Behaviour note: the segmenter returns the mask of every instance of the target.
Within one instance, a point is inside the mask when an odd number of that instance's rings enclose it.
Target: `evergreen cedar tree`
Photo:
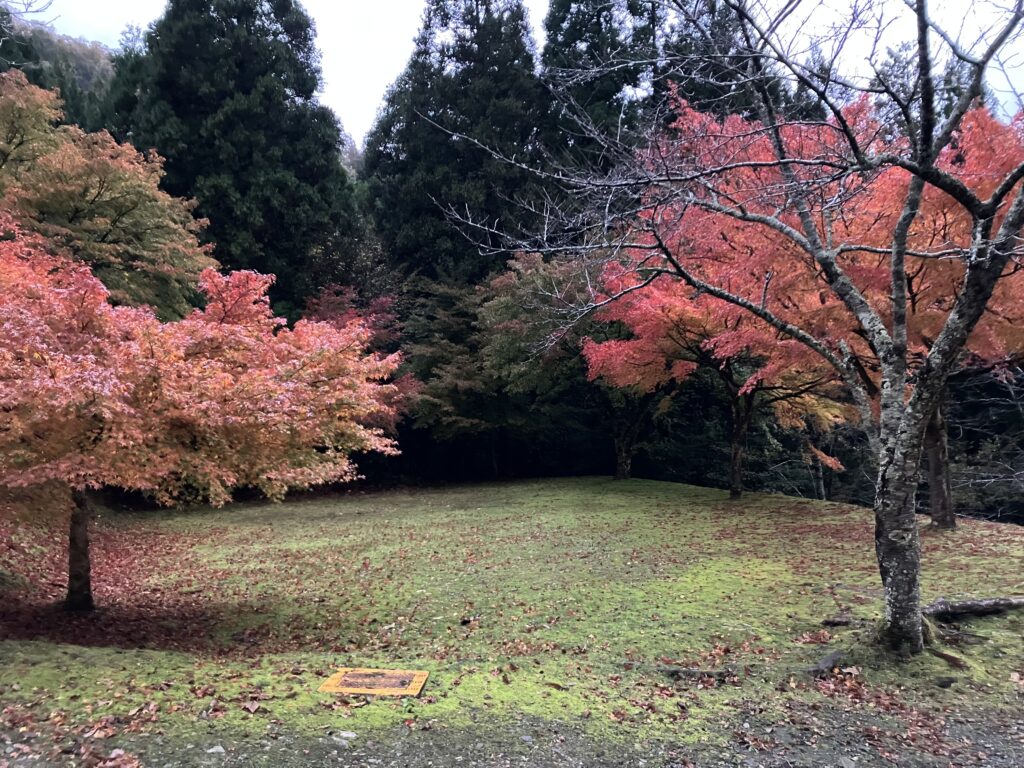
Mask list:
[[[655,61],[655,34],[658,24],[657,5],[641,0],[551,0],[545,20],[545,45],[542,56],[543,73],[556,98],[553,131],[546,142],[552,155],[571,165],[604,167],[611,161],[598,137],[631,134],[637,130],[644,103],[637,95],[651,74],[649,63]]]
[[[150,309],[110,305],[108,290],[83,265],[6,216],[0,221],[0,398],[0,485],[24,487],[55,481],[68,487],[72,500],[67,607],[80,610],[93,607],[88,546],[89,490],[107,486],[142,492],[163,504],[205,500],[218,506],[229,500],[233,487],[255,487],[274,500],[290,489],[356,478],[355,452],[396,453],[396,447],[380,425],[388,421],[393,387],[385,381],[397,367],[398,357],[366,353],[370,332],[357,320],[342,325],[304,320],[289,328],[271,312],[267,292],[273,278],[244,270],[223,275],[209,268],[200,277],[206,306],[175,322],[160,322]]]
[[[480,298],[477,286],[502,267],[507,255],[492,248],[502,246],[501,231],[510,234],[526,223],[521,200],[535,194],[536,176],[499,159],[462,136],[467,136],[529,164],[539,164],[551,100],[538,75],[524,7],[519,0],[429,0],[409,63],[387,93],[377,120],[366,139],[363,171],[374,224],[397,272],[408,277],[404,299],[403,347],[409,372],[423,383],[412,410],[414,430],[403,433],[403,445],[415,471],[434,478],[461,464],[490,475],[504,471],[505,460],[522,463],[531,452],[530,438],[524,437],[518,447],[507,444],[506,437],[529,419],[523,400],[504,396],[499,373],[478,362],[488,334],[476,323]],[[486,237],[488,248],[482,249],[449,221],[450,211],[480,219],[496,230]],[[443,441],[453,459],[439,463],[436,441]]]
[[[192,218],[192,203],[173,197],[160,188],[164,165],[159,155],[143,155],[129,144],[119,144],[106,132],[86,133],[76,126],[58,126],[62,104],[56,94],[29,84],[23,72],[14,69],[0,75],[0,201],[24,230],[38,233],[93,269],[117,303],[156,306],[162,318],[182,317],[190,310],[196,297],[195,285],[202,270],[215,263],[198,238],[203,223]]]
[[[278,308],[295,314],[318,288],[325,250],[335,259],[338,240],[357,230],[353,186],[342,165],[343,136],[335,115],[316,101],[321,75],[313,23],[295,0],[170,0],[163,16],[151,26],[138,47],[126,49],[116,58],[111,107],[114,134],[142,148],[155,148],[166,160],[165,189],[172,195],[198,200],[197,214],[209,220],[206,238],[217,246],[213,255],[228,269],[250,269],[279,276],[271,293]]]
[[[548,116],[550,98],[537,76],[526,14],[521,0],[429,0],[409,64],[386,95],[379,117],[366,139],[364,170],[373,204],[373,218],[382,239],[397,266],[408,274],[456,285],[476,284],[503,265],[504,254],[481,255],[479,245],[451,226],[447,211],[474,216],[499,232],[513,233],[515,227],[527,225],[520,199],[525,198],[537,184],[532,174],[494,157],[486,149],[454,134],[461,134],[529,165],[541,160],[541,140]],[[481,235],[490,246],[501,246],[498,236]]]

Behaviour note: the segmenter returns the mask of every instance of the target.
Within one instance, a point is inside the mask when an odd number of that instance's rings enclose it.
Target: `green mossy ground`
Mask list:
[[[225,735],[280,727],[312,736],[336,729],[381,733],[397,725],[459,728],[487,718],[498,722],[519,716],[573,724],[594,738],[726,745],[735,741],[734,722],[755,711],[760,722],[782,721],[799,707],[879,708],[879,700],[898,699],[890,714],[898,720],[912,711],[1018,713],[1024,699],[1014,675],[1024,673],[1024,624],[1020,614],[975,621],[970,627],[983,641],[946,650],[968,663],[962,670],[928,653],[903,664],[878,651],[870,641],[881,607],[868,510],[760,494],[732,503],[719,491],[659,482],[574,479],[326,497],[280,504],[239,504],[225,509],[104,515],[97,528],[117,533],[113,542],[137,541],[145,556],[132,558],[130,575],[103,572],[102,559],[115,554],[97,538],[97,597],[115,604],[67,632],[7,627],[10,640],[0,641],[0,701],[42,719],[56,711],[66,725],[85,724],[111,714],[119,726],[186,739],[199,719]],[[970,521],[953,534],[925,532],[924,597],[1024,593],[1024,529]],[[338,666],[378,666],[429,670],[430,680],[420,699],[361,701],[317,693],[317,686]],[[843,649],[850,672],[825,690],[803,671],[833,649]],[[735,673],[734,680],[673,680],[660,668],[668,664]],[[823,643],[806,643],[824,619],[844,613],[854,620]],[[947,675],[957,679],[948,689],[934,683]],[[251,700],[261,705],[254,715],[242,707]]]

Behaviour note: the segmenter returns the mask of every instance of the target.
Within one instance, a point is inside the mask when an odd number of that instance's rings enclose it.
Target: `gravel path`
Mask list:
[[[465,728],[436,727],[429,730],[412,730],[402,727],[371,735],[340,730],[315,738],[279,731],[239,740],[226,739],[197,729],[194,739],[183,741],[160,735],[140,735],[110,743],[104,748],[125,750],[139,757],[146,768],[297,768],[301,766],[342,766],[349,768],[646,768],[855,768],[898,765],[909,768],[947,768],[951,766],[982,766],[986,768],[1021,768],[1024,764],[1024,717],[956,718],[947,721],[947,732],[957,747],[949,754],[931,754],[902,739],[898,727],[868,739],[865,735],[888,723],[871,713],[824,708],[798,715],[799,723],[768,724],[751,715],[735,723],[733,744],[725,747],[697,744],[677,745],[655,742],[624,743],[598,742],[574,727],[526,719]],[[69,756],[65,762],[33,756],[15,757],[9,742],[0,753],[0,768],[80,765]]]

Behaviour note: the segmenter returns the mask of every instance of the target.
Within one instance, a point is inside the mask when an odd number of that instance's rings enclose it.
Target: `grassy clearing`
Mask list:
[[[67,618],[47,607],[59,588],[60,573],[32,574],[32,588],[13,578],[0,621],[0,700],[21,718],[73,728],[161,732],[186,739],[200,717],[215,733],[280,728],[313,735],[341,727],[366,732],[395,726],[460,728],[484,719],[526,716],[575,724],[598,739],[644,739],[771,748],[771,736],[736,735],[736,721],[788,722],[809,709],[862,710],[880,718],[879,753],[914,745],[913,729],[949,751],[959,744],[927,723],[943,711],[1019,718],[1023,690],[1013,677],[1024,673],[1024,623],[1019,615],[980,620],[971,626],[985,641],[948,650],[967,662],[963,670],[929,654],[902,665],[877,653],[868,642],[881,609],[867,510],[763,495],[730,503],[721,492],[667,483],[576,479],[369,494],[208,510],[106,516],[96,527],[96,597],[105,608],[95,616]],[[925,597],[1024,592],[1024,529],[967,521],[957,534],[925,533]],[[358,700],[316,693],[318,685],[336,666],[391,666],[430,670],[429,686],[417,700]],[[847,651],[846,672],[818,682],[802,671],[836,647]],[[662,671],[666,665],[700,668],[714,675],[674,680]],[[821,620],[846,614],[853,624],[823,633]],[[942,676],[956,678],[948,688],[935,685]]]

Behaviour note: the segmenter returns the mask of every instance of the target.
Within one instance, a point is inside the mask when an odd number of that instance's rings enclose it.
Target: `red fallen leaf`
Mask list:
[[[251,714],[255,714],[261,707],[260,703],[256,701],[250,701],[241,705],[243,709],[251,713]]]
[[[649,712],[656,712],[657,709],[653,702],[634,699],[630,699],[631,704],[641,710]]]
[[[818,631],[805,633],[794,640],[795,643],[802,644],[824,644],[830,642],[833,636],[827,630],[823,629]]]
[[[627,716],[625,712],[621,710],[613,710],[609,715],[610,719],[615,722],[621,722],[625,720]]]
[[[84,733],[84,738],[101,739],[109,738],[117,734],[117,730],[109,726],[99,726]]]

